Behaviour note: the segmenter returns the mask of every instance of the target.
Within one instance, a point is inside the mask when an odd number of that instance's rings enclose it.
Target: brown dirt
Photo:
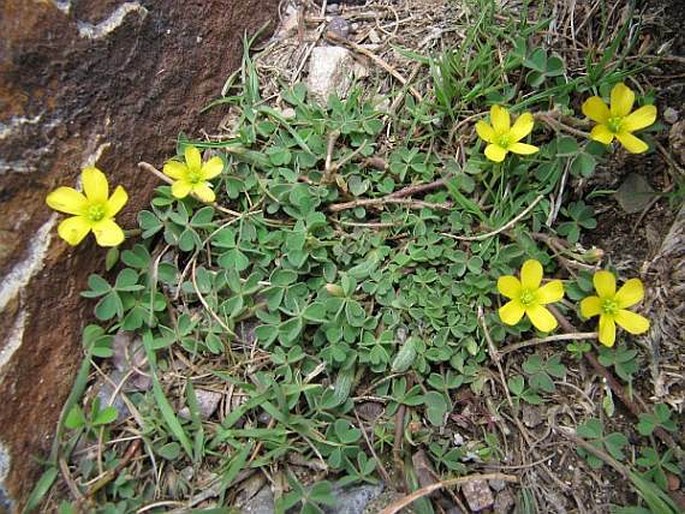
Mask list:
[[[126,229],[135,227],[135,214],[147,201],[156,180],[139,172],[135,164],[141,160],[159,163],[173,153],[175,137],[180,130],[196,134],[201,126],[217,126],[219,112],[200,117],[199,110],[218,94],[227,75],[240,65],[243,32],[252,33],[276,16],[277,1],[218,2],[142,1],[148,15],[128,14],[120,26],[103,39],[89,40],[78,35],[78,22],[97,24],[123,2],[111,0],[75,0],[68,15],[58,10],[52,2],[27,2],[23,0],[6,0],[0,10],[0,122],[11,127],[13,117],[40,118],[37,123],[24,123],[0,140],[3,169],[0,175],[0,271],[4,276],[28,255],[33,234],[51,216],[43,201],[47,192],[59,185],[74,184],[85,156],[104,143],[110,144],[96,165],[110,174],[111,182],[124,184],[131,199],[119,220]],[[41,466],[37,460],[49,451],[56,422],[80,359],[80,330],[92,319],[91,306],[78,297],[89,273],[102,269],[104,252],[90,241],[73,250],[59,240],[50,246],[42,268],[2,313],[0,331],[6,338],[21,313],[27,313],[22,344],[0,375],[0,428],[0,437],[12,456],[12,466],[0,498],[7,495],[21,500],[33,485]],[[7,341],[0,340],[0,351]]]

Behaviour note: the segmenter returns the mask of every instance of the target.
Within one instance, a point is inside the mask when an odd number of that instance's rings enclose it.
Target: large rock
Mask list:
[[[218,124],[219,111],[201,117],[198,110],[218,94],[228,74],[240,65],[243,33],[252,33],[276,16],[277,0],[265,0],[185,2],[181,0],[126,2],[114,0],[3,0],[0,4],[0,228],[0,456],[0,500],[13,499],[15,508],[20,505],[40,472],[39,457],[45,457],[51,445],[55,425],[81,356],[81,328],[91,320],[92,304],[78,297],[89,273],[103,270],[104,250],[96,247],[91,235],[80,247],[70,248],[55,236],[57,217],[45,207],[44,196],[58,185],[75,185],[82,165],[93,162],[110,176],[111,182],[125,185],[131,198],[118,220],[126,228],[135,227],[135,213],[146,203],[157,180],[137,170],[136,163],[142,159],[159,165],[174,152],[175,136],[182,130],[192,134],[202,125],[210,130]]]

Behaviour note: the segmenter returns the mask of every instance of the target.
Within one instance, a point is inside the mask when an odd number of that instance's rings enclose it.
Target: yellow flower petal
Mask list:
[[[615,318],[615,322],[631,334],[641,334],[646,332],[649,330],[650,324],[649,320],[639,314],[623,309],[618,311]]]
[[[540,286],[543,275],[543,269],[541,264],[538,260],[530,259],[525,261],[521,269],[521,279],[522,287],[532,291],[537,290]]]
[[[530,155],[538,152],[539,148],[535,146],[523,143],[517,142],[508,146],[508,150],[516,154],[525,155]]]
[[[600,124],[605,124],[608,120],[610,116],[610,112],[609,108],[601,98],[597,96],[593,96],[585,101],[582,106],[582,110],[583,114],[593,121]]]
[[[498,313],[501,321],[508,325],[515,325],[521,320],[524,315],[525,311],[522,305],[516,300],[512,300],[503,306],[499,308]]]
[[[191,192],[193,186],[189,182],[182,180],[178,180],[173,183],[171,190],[174,197],[179,199],[184,198]]]
[[[510,299],[517,298],[519,297],[521,290],[521,284],[519,280],[515,277],[511,275],[506,275],[498,278],[497,287],[499,292],[504,296]]]
[[[596,125],[592,130],[590,134],[591,139],[608,145],[612,142],[614,138],[614,134],[604,125]]]
[[[510,140],[515,142],[519,141],[531,133],[533,129],[534,125],[534,119],[531,113],[527,112],[519,116],[510,131]]]
[[[593,283],[600,299],[609,298],[613,298],[616,292],[616,286],[614,274],[608,271],[601,270],[595,273],[593,277]]]
[[[614,86],[611,92],[610,112],[612,117],[626,117],[632,109],[635,98],[634,92],[623,83],[619,83]]]
[[[95,236],[97,244],[103,247],[110,247],[117,246],[123,242],[125,238],[123,230],[111,219],[104,219],[92,225],[92,229]]]
[[[88,205],[88,201],[83,194],[70,187],[60,187],[48,194],[46,198],[46,202],[48,206],[57,211],[69,214],[79,215],[82,214]]]
[[[194,186],[192,191],[197,197],[197,198],[206,203],[213,203],[215,200],[215,194],[213,190],[209,186],[207,183],[202,183]]]
[[[491,123],[494,130],[497,135],[508,133],[511,127],[510,122],[510,115],[507,109],[502,107],[498,105],[493,105],[491,109]]]
[[[590,296],[585,298],[581,301],[580,306],[581,315],[585,318],[590,318],[599,315],[601,312],[601,301],[599,297],[595,296]]]
[[[196,147],[192,146],[187,146],[184,153],[185,159],[187,165],[190,170],[195,170],[200,171],[202,164],[201,156],[199,151]]]
[[[495,144],[488,144],[484,152],[488,159],[494,162],[502,162],[508,152],[503,148]]]
[[[644,286],[640,279],[634,278],[627,281],[618,291],[615,296],[615,300],[618,302],[618,306],[621,310],[632,306],[640,302],[644,296]]]
[[[564,295],[564,288],[561,280],[552,280],[538,289],[536,293],[538,302],[543,305],[560,301]]]
[[[163,169],[163,173],[173,179],[176,180],[182,179],[186,177],[188,172],[188,167],[183,163],[174,160],[170,160],[165,163]]]
[[[223,170],[224,166],[223,162],[221,158],[216,156],[208,160],[202,167],[202,175],[205,180],[209,180],[219,175]]]
[[[484,121],[480,120],[476,124],[476,131],[479,136],[483,140],[488,143],[492,143],[494,140],[495,134],[494,130],[491,125]]]
[[[84,239],[91,229],[91,224],[83,217],[79,216],[75,216],[66,219],[61,222],[58,227],[58,235],[69,244],[75,247]]]
[[[550,332],[556,328],[558,324],[557,320],[551,313],[551,312],[541,305],[533,305],[526,310],[526,314],[533,324],[539,331],[546,332]]]
[[[608,347],[612,347],[615,343],[616,329],[614,320],[610,317],[605,315],[601,315],[599,322],[599,336],[598,338],[601,343]]]
[[[122,186],[117,186],[115,190],[112,195],[107,202],[107,216],[112,217],[116,215],[123,207],[127,203],[128,199],[128,194]]]
[[[109,193],[107,177],[100,170],[94,167],[88,167],[82,170],[81,177],[85,196],[90,202],[97,203],[104,203],[107,201]]]
[[[657,108],[652,105],[645,105],[627,116],[621,123],[621,129],[630,132],[636,131],[647,127],[651,125],[656,121],[657,113]]]
[[[622,131],[615,135],[620,142],[630,153],[637,154],[643,153],[649,149],[649,146],[645,142],[628,132]]]

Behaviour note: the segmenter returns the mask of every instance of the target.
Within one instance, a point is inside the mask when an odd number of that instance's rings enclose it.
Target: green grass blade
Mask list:
[[[174,410],[163,392],[156,373],[156,363],[154,350],[152,349],[153,339],[152,333],[148,330],[143,335],[143,342],[150,367],[152,382],[153,395],[160,410],[163,420],[173,435],[181,445],[189,458],[193,459],[193,453],[192,446],[189,439],[179,421]]]

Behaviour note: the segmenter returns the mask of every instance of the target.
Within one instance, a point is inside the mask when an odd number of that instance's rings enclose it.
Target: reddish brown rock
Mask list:
[[[137,170],[136,163],[141,160],[159,164],[173,153],[177,132],[196,133],[201,126],[210,130],[218,124],[219,111],[200,116],[199,110],[218,94],[227,76],[240,65],[243,33],[253,33],[276,16],[277,0],[230,2],[219,1],[185,2],[180,0],[127,2],[116,0],[4,0],[0,5],[0,303],[0,500],[14,498],[20,506],[41,470],[36,457],[45,457],[51,446],[55,425],[81,356],[80,333],[91,318],[92,304],[78,297],[89,273],[103,270],[104,251],[96,247],[91,236],[79,248],[70,248],[55,236],[56,218],[44,205],[45,194],[59,185],[74,185],[84,163],[95,162],[115,184],[123,184],[131,194],[129,203],[117,220],[126,228],[134,228],[136,211],[147,202],[156,179]]]

